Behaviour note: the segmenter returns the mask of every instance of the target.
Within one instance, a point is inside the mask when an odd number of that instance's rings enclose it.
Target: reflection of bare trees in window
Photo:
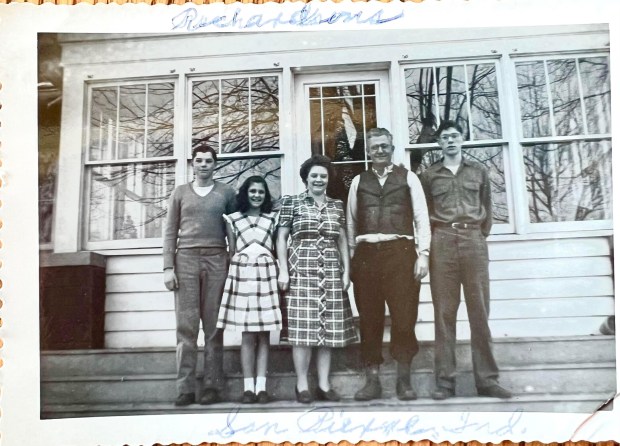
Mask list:
[[[524,159],[526,170],[526,183],[530,206],[530,218],[532,222],[576,221],[607,219],[611,218],[612,189],[611,184],[611,147],[608,141],[585,143],[576,142],[565,144],[541,144],[524,148]]]
[[[89,241],[95,241],[134,238],[149,238],[161,236],[162,222],[167,210],[167,201],[174,185],[174,171],[172,163],[143,163],[145,164],[109,165],[91,168],[91,187],[89,217]]]
[[[198,81],[193,84],[192,95],[192,146],[208,144],[222,153],[238,153],[279,150],[279,101],[278,78],[274,76]]]

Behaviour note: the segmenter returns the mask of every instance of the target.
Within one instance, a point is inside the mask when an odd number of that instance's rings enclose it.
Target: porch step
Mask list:
[[[347,398],[338,403],[322,402],[305,405],[292,401],[273,401],[264,405],[242,405],[231,402],[214,404],[209,406],[193,405],[185,407],[175,407],[171,402],[159,403],[124,403],[92,404],[45,404],[42,409],[42,418],[64,418],[102,416],[148,415],[163,414],[230,413],[237,410],[241,413],[264,412],[304,412],[317,409],[330,410],[334,412],[347,411],[363,412],[368,411],[446,412],[450,411],[485,412],[496,412],[500,411],[511,412],[551,412],[555,411],[579,413],[591,413],[614,395],[606,393],[585,393],[564,395],[542,394],[521,395],[508,400],[478,397],[457,397],[441,401],[423,398],[414,401],[404,402],[394,398],[386,398],[369,402],[360,402]]]
[[[512,410],[525,401],[529,410],[594,411],[606,397],[616,393],[615,338],[609,335],[565,338],[500,339],[495,342],[496,359],[500,367],[500,383],[513,391],[514,399],[500,402],[477,397],[472,371],[469,342],[460,342],[457,347],[458,368],[457,383],[457,398],[449,399],[449,406],[437,406],[438,402],[428,399],[434,386],[432,343],[424,343],[412,366],[412,380],[420,396],[419,410],[427,410],[426,406],[441,407],[445,410],[496,410],[503,411]],[[123,414],[134,413],[157,413],[169,411],[176,396],[174,351],[170,349],[124,349],[118,350],[43,352],[41,359],[41,392],[42,416],[46,418],[64,417],[81,412],[89,416],[98,412]],[[274,400],[268,407],[278,410],[295,406],[294,399],[295,376],[289,347],[273,346],[269,362],[268,391]],[[332,385],[345,399],[342,404],[359,405],[350,399],[365,380],[359,361],[359,345],[334,353],[331,379]],[[225,351],[226,379],[222,397],[233,404],[240,399],[243,388],[238,348]],[[385,401],[373,402],[373,408],[402,404],[395,398],[396,367],[385,346],[384,351],[385,362],[380,369]],[[193,410],[203,411],[212,409],[197,406]]]
[[[124,349],[43,351],[41,355],[41,377],[121,375],[122,376],[154,373],[159,374],[175,374],[175,348],[142,348],[140,349]],[[575,364],[593,362],[615,362],[615,337],[598,335],[586,336],[543,338],[510,338],[494,340],[494,352],[497,363],[504,366],[516,366],[526,364]],[[332,356],[332,370],[337,371],[359,369],[359,343],[346,348],[335,350]],[[269,370],[273,373],[281,373],[293,370],[290,346],[276,345],[270,347]],[[421,342],[419,352],[414,359],[412,366],[415,369],[433,369],[433,342]],[[230,347],[225,349],[225,373],[230,374],[241,373],[239,347]],[[463,369],[471,366],[471,349],[468,341],[459,341],[456,348],[457,368]],[[383,353],[387,366],[392,362],[387,344]]]

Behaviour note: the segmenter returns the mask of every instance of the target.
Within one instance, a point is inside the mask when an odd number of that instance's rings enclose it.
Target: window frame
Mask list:
[[[80,195],[81,199],[81,245],[85,250],[92,251],[111,249],[163,247],[163,233],[161,237],[93,241],[89,241],[90,219],[90,201],[92,173],[93,168],[107,166],[125,166],[156,163],[170,163],[175,173],[175,186],[178,184],[176,180],[176,172],[178,164],[177,147],[178,103],[179,75],[169,75],[167,76],[150,76],[131,78],[107,79],[103,81],[86,81],[84,90],[85,94],[84,103],[84,123],[82,157],[82,191]],[[93,90],[98,88],[115,87],[119,90],[124,86],[157,84],[170,83],[173,87],[174,102],[173,107],[174,116],[173,123],[173,155],[157,157],[131,158],[104,160],[90,160],[90,150],[92,95]],[[148,107],[148,103],[144,104]]]
[[[508,98],[504,87],[506,80],[503,72],[504,68],[501,60],[502,54],[488,56],[454,58],[408,61],[400,61],[400,70],[399,74],[402,84],[402,93],[400,102],[405,124],[400,132],[406,155],[407,163],[410,163],[410,154],[416,150],[441,150],[436,142],[416,144],[410,142],[409,129],[409,121],[407,93],[406,70],[420,68],[435,68],[451,66],[461,66],[493,63],[495,66],[498,100],[500,111],[500,120],[502,132],[502,138],[498,139],[463,141],[462,149],[472,149],[490,147],[501,147],[504,166],[504,178],[506,190],[506,204],[508,212],[508,223],[493,223],[491,235],[514,234],[517,226],[516,221],[518,217],[514,197],[515,192],[513,176],[511,154],[511,132],[510,127]],[[435,111],[439,110],[439,101],[435,100]],[[468,104],[468,117],[470,109]]]
[[[524,137],[522,116],[517,75],[517,63],[524,62],[535,62],[559,60],[577,60],[581,58],[606,57],[611,65],[611,57],[609,49],[600,49],[577,51],[573,50],[567,51],[541,52],[524,54],[509,54],[508,61],[512,77],[510,84],[512,96],[514,100],[513,107],[514,124],[516,128],[515,143],[520,153],[520,165],[513,168],[522,170],[522,184],[519,185],[521,198],[524,208],[523,225],[525,233],[543,233],[590,230],[613,230],[613,219],[595,220],[548,222],[532,222],[530,218],[529,197],[527,191],[525,166],[523,154],[525,148],[543,144],[602,141],[603,140],[612,140],[612,133],[608,133],[568,135],[567,136],[557,135],[537,137]],[[584,130],[587,132],[583,99],[583,84],[579,75],[580,107],[584,124]],[[557,133],[552,117],[553,113],[552,97],[548,95],[547,101],[549,108],[552,133]],[[546,86],[548,92],[549,87],[547,70],[545,70]]]

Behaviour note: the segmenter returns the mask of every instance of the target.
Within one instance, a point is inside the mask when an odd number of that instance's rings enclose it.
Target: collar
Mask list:
[[[392,163],[389,164],[389,165],[385,167],[384,172],[381,176],[374,167],[371,168],[376,177],[380,179],[383,178],[384,178],[388,175],[393,171],[394,164]]]
[[[305,191],[300,194],[299,193],[299,198],[304,201],[307,201],[318,205],[314,199],[309,195],[307,191]],[[325,203],[326,205],[333,202],[335,199],[332,198],[326,195],[325,196]]]
[[[442,158],[431,165],[427,170],[439,170],[443,168],[446,168],[443,163],[444,158],[442,156]],[[461,160],[461,165],[466,166],[472,167],[475,166],[475,162],[464,156],[463,156]]]

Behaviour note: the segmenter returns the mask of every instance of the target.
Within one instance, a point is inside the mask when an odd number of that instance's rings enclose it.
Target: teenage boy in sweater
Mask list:
[[[177,187],[171,194],[165,230],[163,250],[165,287],[175,292],[177,381],[178,396],[175,402],[175,406],[186,406],[196,401],[196,389],[197,339],[201,320],[205,339],[203,392],[199,404],[211,404],[220,400],[218,389],[223,389],[223,332],[216,328],[217,318],[228,267],[228,257],[223,216],[235,211],[235,192],[231,186],[213,180],[213,176],[217,161],[216,151],[207,146],[198,146],[192,150],[192,165],[194,172],[194,181]]]

